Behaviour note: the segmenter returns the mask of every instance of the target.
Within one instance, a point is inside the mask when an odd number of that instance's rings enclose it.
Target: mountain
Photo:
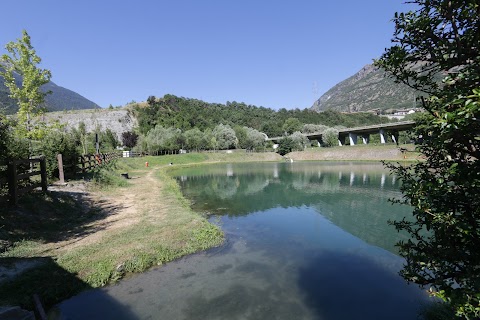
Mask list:
[[[388,77],[384,71],[372,65],[365,65],[359,72],[347,79],[337,84],[320,97],[313,105],[311,109],[317,111],[333,110],[338,111],[353,112],[377,109],[383,110],[392,109],[402,109],[414,107],[414,97],[422,94],[403,84],[395,83],[392,79]]]
[[[89,100],[75,92],[57,85],[52,82],[50,82],[41,87],[42,92],[52,91],[52,94],[46,95],[45,103],[48,111],[74,110],[79,109],[89,109],[100,108],[97,104]],[[0,75],[0,112],[5,112],[5,114],[12,114],[18,111],[17,102],[9,97],[9,90],[4,84],[4,79]],[[21,76],[17,75],[15,77],[18,86],[21,82]]]

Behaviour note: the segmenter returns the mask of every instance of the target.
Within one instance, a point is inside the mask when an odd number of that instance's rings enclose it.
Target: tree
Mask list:
[[[416,136],[422,135],[425,139],[419,148],[425,157],[425,161],[408,166],[388,165],[402,181],[403,200],[396,201],[411,205],[413,209],[413,219],[392,222],[398,230],[406,230],[413,239],[398,243],[400,254],[407,260],[401,274],[406,280],[430,287],[432,295],[442,298],[456,310],[457,315],[469,319],[480,316],[480,203],[478,195],[480,183],[480,124],[478,120],[480,115],[480,6],[476,0],[413,0],[417,7],[415,11],[395,15],[394,46],[388,49],[376,63],[395,77],[396,81],[405,83],[428,94],[429,98],[423,99],[428,115],[417,122]]]
[[[283,156],[295,150],[295,142],[291,137],[287,136],[285,137],[284,137],[279,141],[279,145],[277,151],[281,156]]]
[[[194,150],[198,151],[198,150],[202,149],[202,145],[203,133],[197,128],[192,128],[194,129],[187,130],[184,134],[186,148],[190,150]]]
[[[1,60],[5,71],[0,71],[0,75],[4,77],[5,81],[5,86],[9,89],[11,98],[15,99],[18,103],[19,109],[18,114],[19,125],[17,129],[22,136],[30,138],[34,137],[36,132],[31,128],[31,117],[40,114],[45,111],[42,105],[48,92],[41,92],[40,87],[50,81],[51,75],[50,71],[46,69],[41,69],[36,66],[42,61],[37,55],[31,43],[30,37],[27,32],[23,29],[22,37],[15,42],[10,42],[5,46],[10,55],[6,54],[2,55]],[[16,80],[16,75],[22,76],[22,83],[18,86]]]
[[[301,131],[302,127],[303,129],[303,125],[298,118],[289,118],[287,119],[286,119],[282,128],[284,132],[288,133],[286,134],[291,134],[297,131]]]
[[[309,124],[305,124],[300,132],[308,134],[315,133],[323,133],[327,128],[328,130],[328,126],[323,125]]]
[[[108,128],[106,130],[99,133],[99,139],[102,153],[103,152],[111,152],[111,151],[116,149],[116,148],[119,144],[119,142],[116,134]]]
[[[309,143],[309,139],[299,131],[297,131],[295,132],[289,136],[295,143],[295,150],[300,151],[304,150],[305,148]]]
[[[214,138],[215,138],[215,148],[221,150],[233,148],[235,147],[238,141],[234,130],[228,125],[218,124],[214,129],[212,133]]]
[[[257,150],[255,149],[260,148],[264,147],[265,143],[265,134],[259,131],[252,128],[247,127],[243,127],[246,133],[245,148],[248,150]]]
[[[137,144],[138,136],[135,132],[129,131],[122,133],[122,144],[126,147],[131,149],[132,148]]]
[[[338,130],[335,128],[327,128],[322,135],[322,140],[324,148],[325,147],[330,147],[337,146],[338,144]]]
[[[246,127],[238,126],[239,125],[235,126],[234,127],[235,134],[238,140],[238,147],[242,149],[247,149],[248,142],[247,141],[247,134]]]
[[[147,102],[149,106],[153,106],[154,105],[156,101],[156,97],[152,95],[153,96],[149,96],[147,99]]]

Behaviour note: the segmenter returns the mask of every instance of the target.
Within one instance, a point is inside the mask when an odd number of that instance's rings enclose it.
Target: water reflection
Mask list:
[[[339,227],[371,244],[378,246],[396,253],[395,243],[406,238],[405,234],[399,234],[388,224],[388,220],[400,219],[410,214],[409,207],[393,206],[388,202],[388,198],[400,198],[399,180],[392,176],[379,164],[362,164],[346,163],[336,164],[300,163],[274,163],[276,164],[220,165],[183,170],[179,176],[179,182],[185,195],[193,201],[195,210],[212,214],[224,214],[231,217],[247,215],[252,212],[263,211],[278,207],[312,207]]]

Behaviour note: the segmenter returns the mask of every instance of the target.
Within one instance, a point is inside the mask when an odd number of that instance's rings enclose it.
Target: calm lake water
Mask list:
[[[85,292],[62,303],[59,307],[65,319],[333,319],[417,319],[419,309],[427,303],[429,297],[415,285],[407,285],[398,274],[404,261],[396,255],[395,242],[404,237],[386,223],[391,219],[399,219],[410,214],[410,208],[389,203],[388,198],[400,198],[399,182],[379,164],[345,163],[325,163],[290,163],[224,164],[182,169],[174,172],[186,197],[192,200],[194,210],[209,214],[211,221],[220,225],[226,234],[226,243],[221,247],[187,257],[125,280],[114,286]]]

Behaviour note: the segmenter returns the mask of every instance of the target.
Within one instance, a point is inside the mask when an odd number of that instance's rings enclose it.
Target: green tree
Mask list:
[[[246,134],[246,139],[245,148],[248,150],[256,150],[264,147],[265,143],[265,134],[255,129],[247,127],[244,127]]]
[[[321,144],[325,147],[330,147],[337,146],[338,144],[338,130],[335,128],[327,128],[322,135],[322,140],[323,144]]]
[[[278,145],[277,151],[279,154],[283,156],[291,152],[296,149],[296,144],[294,140],[291,137],[287,136],[288,137],[283,137],[279,142],[279,147]]]
[[[400,254],[406,259],[406,264],[401,273],[405,279],[431,288],[432,294],[443,299],[453,307],[459,316],[469,319],[480,317],[480,216],[480,201],[478,195],[480,183],[480,124],[478,120],[480,116],[480,8],[478,1],[468,0],[413,0],[417,10],[395,15],[394,45],[385,52],[376,64],[389,72],[399,82],[403,82],[428,94],[429,98],[424,100],[424,107],[429,115],[419,120],[415,135],[425,137],[420,149],[425,157],[425,161],[405,167],[400,165],[388,165],[402,181],[403,203],[413,206],[413,219],[392,222],[398,230],[406,230],[413,238],[399,243]]]
[[[309,124],[305,124],[302,129],[301,132],[306,134],[317,133],[323,133],[328,127],[324,125]]]
[[[297,131],[301,131],[303,127],[303,125],[298,118],[289,118],[287,119],[286,119],[283,126],[282,127],[283,131],[287,133],[287,134],[291,134]]]
[[[10,97],[16,100],[19,106],[18,117],[19,122],[18,131],[22,136],[30,138],[37,138],[36,134],[38,130],[32,127],[31,118],[44,112],[45,110],[42,105],[48,92],[43,92],[40,90],[41,86],[49,82],[51,77],[50,71],[46,69],[41,69],[36,66],[41,62],[41,58],[36,55],[36,52],[31,44],[31,39],[27,32],[23,29],[22,36],[15,42],[9,42],[5,47],[9,54],[2,55],[1,60],[3,65],[4,71],[0,71],[0,75],[5,78],[5,86],[10,90]],[[18,86],[15,78],[16,74],[22,76],[22,82]]]
[[[247,134],[246,127],[238,126],[239,125],[235,126],[234,127],[235,134],[238,140],[238,145],[237,147],[241,149],[247,149],[247,143],[248,145],[247,138]]]
[[[203,148],[202,144],[203,134],[198,128],[195,128],[188,130],[184,133],[185,143],[185,147],[190,150],[195,150],[197,151]]]
[[[148,152],[153,153],[161,151],[171,151],[180,149],[182,146],[182,139],[181,130],[171,127],[167,128],[157,125],[155,128],[149,131],[145,139],[146,139],[147,148]]]
[[[88,153],[88,142],[87,137],[86,126],[84,122],[82,120],[79,124],[78,129],[80,142],[82,149],[82,154],[85,155]]]
[[[300,151],[304,150],[306,146],[310,143],[307,137],[302,134],[301,132],[297,131],[295,132],[289,136],[295,143],[295,149],[296,151]]]
[[[108,128],[106,130],[99,133],[99,137],[101,152],[110,152],[116,149],[116,148],[119,144],[118,138],[116,134]]]
[[[214,138],[215,138],[216,149],[220,149],[221,150],[233,148],[235,147],[238,141],[234,130],[228,125],[218,124],[214,129],[212,133]]]
[[[59,130],[52,129],[52,130],[47,131],[45,137],[40,142],[40,147],[41,153],[45,156],[46,162],[47,177],[51,180],[58,177],[58,166],[57,155],[62,153],[63,162],[66,166],[65,170],[68,170],[70,164],[76,164],[80,153],[77,148],[74,133],[66,133]],[[70,172],[65,172],[65,174],[72,173]]]

